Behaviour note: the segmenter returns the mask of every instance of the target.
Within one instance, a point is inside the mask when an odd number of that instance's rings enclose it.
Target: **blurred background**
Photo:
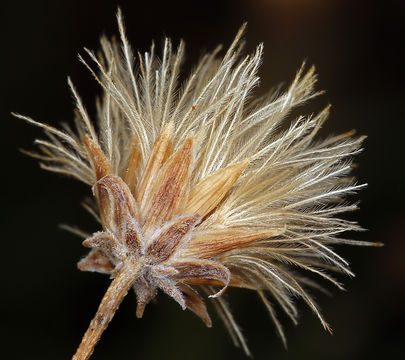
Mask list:
[[[256,297],[247,291],[229,291],[227,295],[235,315],[247,338],[255,359],[396,359],[404,355],[405,253],[404,138],[404,47],[405,1],[334,0],[168,1],[15,1],[5,0],[0,7],[2,43],[1,70],[1,118],[3,122],[1,146],[3,203],[1,216],[3,273],[1,304],[1,338],[3,359],[70,359],[110,280],[104,275],[78,272],[75,264],[86,252],[78,238],[57,228],[60,223],[74,224],[91,232],[98,227],[78,203],[91,192],[88,187],[74,180],[40,170],[36,161],[18,152],[18,148],[33,149],[33,139],[41,135],[40,131],[12,117],[9,112],[14,111],[53,125],[72,120],[72,99],[66,84],[67,74],[72,77],[90,112],[94,111],[93,98],[101,90],[77,59],[83,48],[98,49],[99,35],[117,35],[115,15],[117,4],[121,6],[125,17],[128,37],[134,48],[145,52],[154,38],[158,45],[166,34],[177,42],[183,37],[187,46],[187,70],[205,50],[211,50],[219,43],[228,46],[242,23],[248,21],[247,51],[252,51],[258,43],[263,42],[265,51],[258,94],[263,94],[281,82],[290,82],[303,60],[316,66],[319,77],[318,89],[326,89],[327,93],[299,111],[304,114],[315,111],[329,103],[333,105],[330,118],[322,130],[322,136],[356,128],[359,134],[366,134],[365,150],[357,159],[358,167],[354,172],[360,182],[370,184],[361,193],[361,210],[349,215],[369,231],[353,234],[354,239],[385,242],[385,248],[368,248],[342,247],[338,252],[350,260],[356,279],[342,278],[348,291],[343,293],[331,288],[334,296],[316,295],[325,316],[334,329],[333,337],[326,332],[302,302],[300,323],[296,328],[280,313],[288,339],[288,351],[284,349],[264,308]],[[214,327],[208,330],[191,312],[183,312],[175,302],[159,295],[158,303],[147,306],[144,319],[135,318],[135,296],[131,293],[125,300],[95,351],[93,359],[247,359],[240,349],[234,348],[220,320],[213,313]]]

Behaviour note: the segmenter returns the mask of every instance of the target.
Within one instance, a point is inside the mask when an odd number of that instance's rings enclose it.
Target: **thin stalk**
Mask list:
[[[98,341],[112,319],[119,306],[138,276],[140,264],[129,264],[123,267],[111,283],[104,296],[95,315],[82,339],[81,343],[72,359],[73,360],[87,360],[91,356]]]

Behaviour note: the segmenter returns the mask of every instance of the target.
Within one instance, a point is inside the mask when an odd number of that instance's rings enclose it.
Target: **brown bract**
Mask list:
[[[198,228],[224,198],[249,163],[245,161],[225,167],[192,187],[190,181],[193,165],[193,135],[189,136],[175,153],[172,148],[173,123],[168,123],[155,142],[143,174],[137,177],[139,153],[135,145],[129,159],[125,179],[113,174],[108,160],[100,147],[86,135],[83,140],[97,177],[93,190],[98,202],[103,231],[97,232],[83,242],[84,246],[92,248],[88,256],[79,263],[79,269],[109,273],[114,278],[74,358],[82,360],[89,357],[97,340],[107,325],[128,289],[133,287],[137,297],[137,316],[142,317],[146,305],[160,289],[177,301],[183,309],[188,308],[194,312],[210,327],[211,321],[202,298],[189,285],[202,284],[222,287],[213,297],[220,296],[229,285],[238,286],[243,285],[237,278],[233,278],[227,267],[210,259],[220,254],[259,239],[275,235],[274,231],[258,231],[242,229],[228,230],[220,229],[199,233]]]

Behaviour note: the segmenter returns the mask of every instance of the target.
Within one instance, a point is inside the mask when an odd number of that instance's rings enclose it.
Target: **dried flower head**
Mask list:
[[[86,49],[97,70],[80,57],[104,90],[102,98],[97,103],[97,124],[91,121],[73,85],[69,82],[77,107],[74,130],[67,126],[60,130],[20,115],[16,116],[44,129],[48,140],[35,140],[41,152],[29,154],[40,159],[42,168],[72,176],[93,187],[95,208],[87,203],[86,208],[99,220],[102,229],[83,240],[83,245],[92,249],[78,264],[79,270],[106,273],[113,279],[73,359],[89,359],[97,342],[129,289],[134,288],[137,298],[137,316],[142,317],[145,307],[159,290],[171,296],[184,309],[189,308],[211,327],[211,321],[203,299],[197,290],[209,295],[235,342],[249,352],[244,339],[222,295],[228,287],[239,287],[256,291],[265,305],[283,341],[285,337],[272,305],[275,301],[296,324],[298,312],[292,298],[301,297],[318,317],[325,328],[330,330],[317,305],[305,288],[320,286],[303,275],[300,270],[311,272],[343,288],[325,269],[352,275],[347,262],[331,249],[332,244],[370,244],[337,238],[343,232],[360,229],[356,223],[340,219],[335,215],[357,208],[343,201],[343,195],[362,189],[349,176],[352,155],[359,153],[363,137],[354,137],[352,132],[318,141],[315,136],[328,115],[329,107],[314,116],[299,117],[285,132],[279,129],[280,124],[293,108],[316,96],[314,70],[301,68],[286,92],[261,100],[248,102],[253,89],[260,82],[257,73],[264,47],[260,44],[252,55],[241,58],[243,26],[222,60],[218,58],[219,48],[204,56],[181,87],[178,83],[184,48],[182,42],[174,52],[169,38],[165,40],[161,59],[156,58],[154,45],[137,62],[125,36],[122,18],[118,11],[118,20],[121,43],[101,38],[102,51],[98,56]]]

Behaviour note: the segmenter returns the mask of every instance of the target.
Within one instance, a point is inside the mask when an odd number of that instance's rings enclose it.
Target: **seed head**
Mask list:
[[[76,100],[75,130],[67,126],[60,130],[20,115],[16,115],[45,130],[48,140],[35,140],[41,152],[29,154],[40,159],[42,168],[72,176],[92,187],[95,203],[84,205],[100,221],[100,230],[85,239],[83,245],[92,250],[78,264],[79,270],[106,273],[113,279],[73,359],[89,359],[99,338],[130,288],[134,289],[137,299],[137,316],[142,317],[146,305],[161,291],[172,297],[184,309],[190,309],[210,328],[211,320],[201,293],[208,295],[224,321],[235,343],[249,353],[246,343],[222,295],[230,287],[242,287],[258,293],[285,344],[284,333],[272,306],[276,302],[296,324],[298,317],[293,297],[301,297],[313,311],[326,329],[330,330],[317,305],[306,289],[320,286],[302,275],[303,270],[314,273],[342,288],[341,284],[324,270],[330,270],[352,275],[347,262],[331,249],[332,244],[370,244],[337,238],[342,232],[361,229],[357,224],[335,217],[340,213],[357,208],[343,201],[344,195],[355,192],[365,185],[356,185],[350,177],[351,157],[359,152],[364,137],[354,137],[354,131],[317,141],[315,136],[330,112],[328,107],[315,116],[300,116],[283,132],[279,126],[292,109],[319,94],[313,91],[316,80],[313,67],[306,71],[303,65],[286,91],[255,101],[248,101],[259,81],[257,74],[264,46],[259,45],[251,56],[241,57],[243,26],[223,58],[218,57],[220,47],[203,57],[181,87],[178,80],[184,49],[183,42],[174,51],[169,39],[165,40],[161,59],[156,58],[154,45],[136,60],[126,38],[122,18],[118,11],[118,21],[121,43],[102,37],[99,55],[85,49],[93,65],[80,58],[104,90],[102,98],[97,101],[97,123],[92,122],[70,80],[69,84]]]

